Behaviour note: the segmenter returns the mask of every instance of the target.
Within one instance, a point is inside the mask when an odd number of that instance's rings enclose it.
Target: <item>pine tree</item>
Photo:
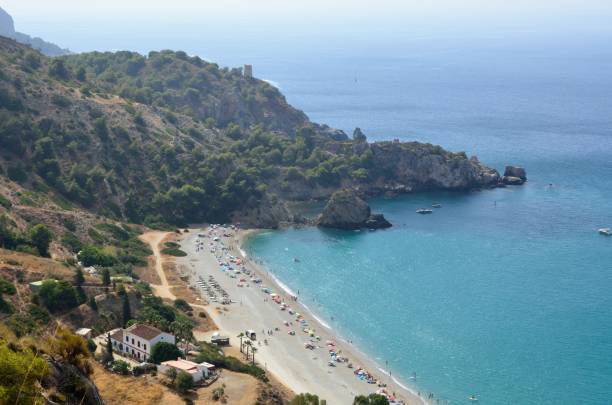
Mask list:
[[[89,300],[89,305],[92,310],[97,312],[98,309],[96,300],[94,296],[91,296]]]
[[[74,278],[74,284],[77,286],[81,286],[84,284],[85,280],[83,272],[81,268],[80,267],[76,269],[76,272]]]
[[[108,287],[111,283],[111,280],[110,273],[108,269],[103,269],[102,272],[102,281],[103,285]]]
[[[77,300],[79,304],[85,303],[87,300],[87,296],[84,291],[82,286],[81,285],[77,285],[76,290]]]
[[[111,333],[107,334],[106,349],[103,358],[103,363],[108,364],[113,362],[114,361],[114,357],[112,348],[112,344],[110,334]]]

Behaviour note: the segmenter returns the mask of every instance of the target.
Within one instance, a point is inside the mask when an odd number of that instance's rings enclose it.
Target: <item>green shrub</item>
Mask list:
[[[91,245],[87,245],[79,252],[78,257],[79,261],[83,263],[84,266],[96,266],[108,267],[112,266],[117,263],[117,259],[112,255],[105,252],[101,249]]]
[[[0,380],[0,402],[7,404],[28,404],[45,403],[46,401],[41,392],[41,385],[44,378],[48,376],[49,372],[49,367],[47,361],[40,356],[27,349],[17,351],[12,348],[5,342],[0,342],[0,370],[2,370],[2,377]]]
[[[0,194],[0,206],[2,206],[7,209],[10,209],[12,206],[12,204],[10,200],[9,200],[4,196]]]
[[[179,257],[183,257],[187,256],[187,253],[179,249],[175,248],[165,248],[161,250],[161,253],[165,255],[169,255]]]
[[[76,290],[69,282],[64,281],[45,280],[37,294],[40,303],[41,303],[51,312],[57,312],[73,308],[78,306],[78,299]]]
[[[111,366],[112,371],[119,374],[124,375],[130,374],[129,373],[131,368],[129,364],[126,362],[122,360],[114,360]]]
[[[183,299],[179,299],[181,298],[174,300],[174,306],[178,309],[184,312],[187,312],[192,311],[192,307]]]
[[[69,78],[69,72],[67,68],[63,59],[53,58],[50,63],[48,72],[50,76],[54,77],[58,79],[65,80]]]
[[[13,311],[12,305],[4,300],[3,294],[14,295],[16,292],[16,288],[13,283],[0,276],[0,312],[9,313]]]
[[[124,229],[114,224],[108,223],[101,223],[96,225],[95,224],[95,228],[101,231],[111,234],[113,238],[121,241],[125,241],[130,238],[130,234]]]
[[[178,348],[176,345],[165,342],[157,342],[151,349],[151,354],[148,361],[155,364],[159,364],[165,361],[174,360],[182,356],[182,352]]]
[[[76,237],[76,235],[71,232],[67,232],[62,238],[61,241],[62,245],[70,249],[73,253],[77,253],[81,250],[83,245],[80,240]]]
[[[88,230],[88,234],[89,236],[95,243],[102,244],[106,243],[106,238],[101,234],[93,228],[89,228]]]
[[[90,339],[87,340],[87,346],[88,350],[92,353],[95,353],[97,349],[97,345],[94,340],[90,338]]]
[[[307,393],[302,393],[293,398],[289,405],[326,405],[326,400],[320,400],[318,396],[313,394]]]
[[[29,307],[28,312],[31,318],[38,322],[42,324],[48,324],[50,320],[50,316],[48,311],[41,307],[35,304],[31,304]]]
[[[23,183],[27,181],[28,177],[28,175],[26,171],[20,166],[9,166],[7,170],[7,174],[10,180],[20,183]]]
[[[65,218],[63,222],[66,229],[67,229],[72,232],[75,232],[76,230],[76,224],[74,220],[70,218]]]
[[[25,314],[15,313],[9,317],[6,321],[7,326],[10,328],[17,337],[21,337],[33,334],[37,329],[37,325],[32,318]]]
[[[28,236],[31,243],[38,251],[41,256],[48,256],[49,254],[48,249],[53,236],[51,232],[48,228],[41,224],[37,224],[32,227],[28,232]]]
[[[194,387],[194,381],[192,376],[184,371],[180,371],[177,376],[174,382],[176,390],[181,393],[185,393]]]
[[[52,103],[59,107],[64,108],[70,107],[69,106],[73,103],[68,98],[62,95],[58,94],[54,94],[51,99]]]

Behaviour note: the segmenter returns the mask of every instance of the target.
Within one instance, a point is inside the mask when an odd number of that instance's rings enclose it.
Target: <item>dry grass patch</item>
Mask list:
[[[224,387],[225,396],[227,404],[238,405],[252,405],[257,403],[260,387],[260,381],[249,375],[231,372],[232,371],[223,370],[219,379],[209,387],[198,389],[195,404],[201,405],[215,403],[212,398],[214,390],[220,387]]]
[[[137,275],[141,281],[151,284],[160,285],[161,281],[155,269],[155,256],[149,256],[147,260],[149,265],[146,267],[136,267],[134,270]]]
[[[179,396],[158,382],[154,377],[148,376],[141,377],[121,376],[107,372],[100,365],[95,364],[92,378],[99,391],[104,403],[108,405],[127,405],[174,404],[183,404],[186,402]]]

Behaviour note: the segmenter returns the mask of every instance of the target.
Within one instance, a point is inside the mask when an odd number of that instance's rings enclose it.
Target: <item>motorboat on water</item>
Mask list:
[[[433,203],[432,206],[434,208],[440,208],[443,206],[439,203]]]
[[[599,233],[605,236],[612,236],[612,229],[610,228],[602,228],[598,230]]]
[[[423,214],[429,214],[433,213],[433,210],[429,209],[421,208],[416,210],[416,213]]]
[[[478,400],[478,397],[476,395],[472,395],[468,397],[469,400],[475,402],[479,401]]]

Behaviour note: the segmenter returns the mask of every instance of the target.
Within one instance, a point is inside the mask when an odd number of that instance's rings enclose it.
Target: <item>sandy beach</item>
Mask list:
[[[296,393],[308,392],[317,394],[329,404],[351,404],[356,395],[374,393],[381,389],[407,404],[422,404],[427,403],[415,393],[402,386],[381,371],[379,366],[349,343],[339,339],[329,327],[320,322],[287,291],[282,288],[267,271],[245,256],[240,247],[249,231],[207,227],[200,229],[191,229],[181,240],[181,248],[189,255],[177,259],[178,271],[189,276],[190,282],[201,294],[203,304],[223,335],[229,336],[233,347],[239,347],[238,334],[248,329],[258,333],[254,345],[258,348],[255,361]],[[378,383],[369,383],[354,373],[359,368],[366,369]],[[222,304],[223,298],[220,290],[224,291],[232,302],[228,304]],[[343,361],[333,361],[329,351],[334,351]],[[209,286],[214,292],[213,299],[201,285]],[[304,323],[299,323],[297,314],[302,314]],[[315,348],[306,348],[306,344],[312,344]],[[286,309],[280,310],[284,302]],[[224,269],[221,263],[228,264]],[[242,269],[242,273],[235,272]]]

